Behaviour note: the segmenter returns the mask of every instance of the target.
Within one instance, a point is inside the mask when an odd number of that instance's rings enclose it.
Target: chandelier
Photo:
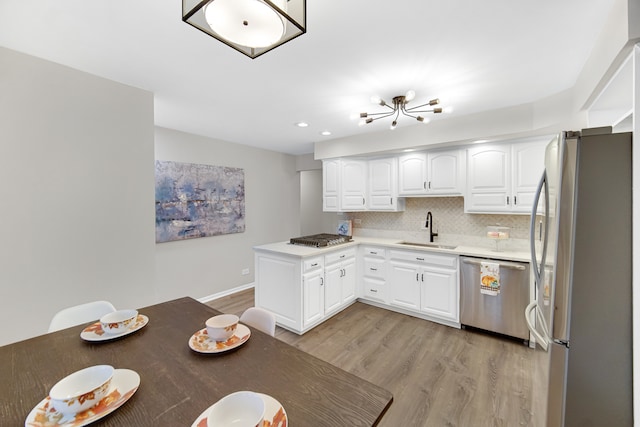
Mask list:
[[[305,33],[306,29],[306,0],[182,0],[182,21],[187,23],[251,58],[255,58]]]
[[[422,123],[428,123],[429,119],[417,114],[418,113],[442,113],[443,109],[439,107],[430,109],[420,110],[424,107],[438,105],[440,99],[432,99],[427,103],[409,108],[406,105],[415,98],[415,91],[409,90],[405,95],[393,97],[391,105],[379,97],[375,96],[371,98],[372,102],[387,108],[391,111],[386,111],[378,113],[360,113],[359,117],[362,119],[359,123],[361,126],[383,118],[395,116],[390,126],[391,131],[397,127],[397,121],[401,113],[406,116],[413,118]]]

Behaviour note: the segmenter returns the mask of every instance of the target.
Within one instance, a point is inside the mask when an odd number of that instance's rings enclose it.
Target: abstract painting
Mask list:
[[[239,168],[164,161],[155,161],[156,243],[234,233],[245,232],[244,170]]]

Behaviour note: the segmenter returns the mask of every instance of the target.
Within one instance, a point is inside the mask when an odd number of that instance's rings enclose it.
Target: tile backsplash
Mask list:
[[[438,232],[440,236],[453,235],[483,238],[486,237],[486,226],[497,225],[511,227],[511,239],[528,239],[530,215],[507,215],[469,214],[464,212],[463,197],[430,197],[428,198],[406,198],[406,210],[402,212],[354,212],[344,213],[344,218],[353,220],[354,235],[358,234],[359,229],[367,229],[404,232],[415,232],[424,228],[427,212],[431,210],[433,218],[433,231]]]

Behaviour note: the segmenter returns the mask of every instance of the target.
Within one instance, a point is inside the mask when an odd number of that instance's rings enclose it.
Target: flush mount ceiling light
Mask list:
[[[375,96],[371,98],[372,102],[387,108],[391,111],[376,113],[360,113],[359,117],[362,119],[359,123],[361,126],[383,118],[395,116],[390,126],[391,131],[397,127],[397,121],[401,113],[406,116],[413,118],[422,123],[428,123],[429,119],[417,114],[418,113],[442,113],[443,109],[438,107],[430,109],[421,110],[420,108],[437,105],[439,104],[439,99],[434,99],[426,103],[415,107],[407,108],[407,104],[415,98],[415,91],[410,90],[403,96],[397,96],[392,99],[392,106],[379,97]]]
[[[182,0],[182,20],[244,54],[251,58],[255,58],[305,33],[306,29],[306,0]]]

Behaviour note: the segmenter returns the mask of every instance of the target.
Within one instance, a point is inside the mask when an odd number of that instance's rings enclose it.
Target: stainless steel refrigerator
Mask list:
[[[527,307],[525,316],[536,343],[533,407],[533,418],[537,425],[550,427],[629,426],[633,425],[632,396],[632,192],[631,133],[612,134],[609,127],[572,132],[562,132],[546,148],[545,171],[539,185],[531,222],[532,265],[536,283],[536,300]]]

